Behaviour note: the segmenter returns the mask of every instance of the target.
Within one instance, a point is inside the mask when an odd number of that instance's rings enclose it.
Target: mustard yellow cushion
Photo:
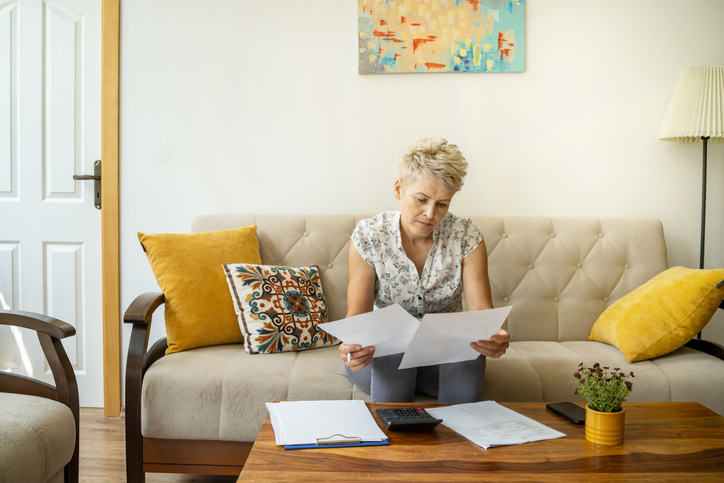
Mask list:
[[[165,297],[165,321],[168,344],[167,354],[204,346],[244,342],[230,295],[222,264],[231,262],[248,263],[261,263],[255,225],[236,229],[188,234],[137,234],[143,247],[157,281]]]
[[[724,269],[708,270],[690,269],[682,267],[673,267],[659,274],[609,307],[598,319],[592,329],[589,340],[606,343],[617,347],[630,362],[646,360],[672,352],[686,343],[706,325],[724,298],[724,287],[717,289],[717,285],[724,280]]]

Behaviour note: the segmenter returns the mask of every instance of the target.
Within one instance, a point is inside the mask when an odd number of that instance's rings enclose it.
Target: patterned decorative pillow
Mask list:
[[[328,314],[327,304],[322,292],[320,272],[317,266],[294,268],[290,267],[227,263],[223,265],[244,341],[246,351],[251,354],[287,351],[296,351],[332,345],[338,342],[334,337],[319,329],[318,324],[327,322]]]

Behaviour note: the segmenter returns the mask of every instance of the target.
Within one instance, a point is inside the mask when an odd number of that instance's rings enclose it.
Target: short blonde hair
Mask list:
[[[456,145],[448,143],[446,139],[440,138],[423,138],[408,148],[403,155],[399,168],[400,179],[404,188],[423,177],[429,177],[437,180],[444,189],[457,192],[462,188],[467,171],[468,164],[461,152]]]

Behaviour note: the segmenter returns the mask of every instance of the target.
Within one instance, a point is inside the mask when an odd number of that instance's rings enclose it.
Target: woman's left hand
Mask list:
[[[497,359],[503,355],[509,346],[510,334],[502,328],[498,333],[493,335],[490,341],[482,340],[471,342],[471,347],[476,351],[484,356]]]

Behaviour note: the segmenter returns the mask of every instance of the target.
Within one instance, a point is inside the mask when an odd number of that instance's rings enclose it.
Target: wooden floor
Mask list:
[[[126,481],[125,458],[125,418],[104,417],[102,409],[92,409],[80,408],[80,483],[117,483]],[[193,483],[234,483],[238,477],[195,475],[187,475],[146,473],[146,483],[164,482]]]

